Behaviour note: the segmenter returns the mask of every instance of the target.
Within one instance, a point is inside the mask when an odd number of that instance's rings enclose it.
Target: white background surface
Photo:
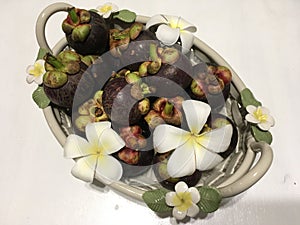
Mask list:
[[[300,224],[300,180],[299,117],[300,113],[299,100],[299,92],[300,74],[298,68],[300,60],[300,0],[253,0],[249,1],[237,0],[218,1],[214,0],[193,0],[176,1],[172,0],[130,1],[114,0],[120,9],[128,8],[140,14],[151,16],[158,13],[180,15],[198,27],[196,35],[222,55],[230,64],[262,103],[269,108],[276,119],[276,126],[271,129],[274,138],[273,147],[275,157],[271,169],[256,185],[244,193],[226,202],[219,210],[203,219],[187,221],[187,224],[257,225],[262,224],[289,225]],[[50,131],[41,111],[31,100],[31,95],[36,85],[28,85],[25,81],[26,75],[25,68],[34,62],[38,49],[34,31],[36,18],[43,8],[56,1],[44,0],[30,0],[24,1],[10,0],[1,2],[1,37],[0,46],[1,78],[0,87],[2,103],[0,113],[1,117],[0,198],[0,225],[82,225],[137,224],[150,225],[175,223],[169,218],[160,218],[142,204],[131,201],[111,191],[104,193],[93,189],[73,177],[70,173],[74,161],[64,159],[62,149]],[[63,36],[59,28],[61,19],[66,16],[63,12],[50,20],[47,29],[47,35],[51,45]],[[98,0],[73,0],[68,2],[78,7],[93,8],[106,2]]]

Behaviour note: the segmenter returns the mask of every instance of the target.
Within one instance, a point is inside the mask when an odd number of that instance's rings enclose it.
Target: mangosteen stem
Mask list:
[[[56,69],[60,70],[64,68],[64,66],[62,62],[61,62],[55,57],[49,53],[47,53],[44,58],[45,61],[51,65]]]
[[[164,114],[169,116],[172,115],[173,110],[174,106],[173,104],[167,101],[165,105],[164,110],[163,109]]]
[[[78,23],[79,21],[79,17],[76,12],[76,10],[73,6],[73,8],[70,8],[72,9],[68,12],[71,19],[74,24]]]

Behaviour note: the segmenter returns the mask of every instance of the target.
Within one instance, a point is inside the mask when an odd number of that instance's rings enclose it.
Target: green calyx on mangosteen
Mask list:
[[[109,33],[109,29],[107,26],[105,21],[102,16],[95,12],[83,9],[73,8],[68,9],[68,14],[67,18],[63,21],[62,25],[62,29],[66,35],[67,40],[69,44],[74,50],[80,54],[85,55],[100,55],[108,50]]]
[[[45,93],[52,103],[64,108],[68,108],[72,107],[73,101],[77,87],[77,86],[86,70],[87,66],[81,61],[81,57],[75,52],[70,50],[66,50],[59,53],[57,57],[54,56],[49,53],[44,56],[46,72],[43,78],[44,89]],[[88,73],[87,75],[84,77],[88,77]]]

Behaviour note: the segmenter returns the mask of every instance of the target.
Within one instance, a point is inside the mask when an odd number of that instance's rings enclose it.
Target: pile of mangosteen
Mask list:
[[[164,46],[156,39],[154,26],[149,30],[144,30],[144,24],[136,22],[125,22],[110,18],[106,19],[94,12],[82,9],[70,8],[67,18],[62,22],[62,28],[65,33],[69,46],[69,50],[64,50],[56,56],[49,54],[45,56],[47,74],[44,77],[45,92],[51,101],[53,105],[64,109],[71,114],[75,133],[84,137],[84,130],[87,123],[109,120],[112,124],[112,128],[117,131],[127,145],[114,155],[122,164],[124,177],[133,177],[143,173],[152,167],[159,182],[167,188],[172,189],[179,180],[184,180],[189,185],[195,185],[201,177],[201,172],[197,171],[192,175],[181,178],[173,178],[168,175],[166,168],[167,161],[171,153],[161,154],[156,153],[152,144],[152,133],[156,126],[165,123],[180,127],[185,123],[181,102],[190,98],[209,103],[215,116],[210,116],[207,126],[213,129],[232,122],[229,118],[218,114],[229,95],[232,74],[228,68],[212,63],[200,63],[194,66],[186,55],[182,54],[180,45]],[[226,157],[235,149],[237,133],[235,129],[229,149],[221,156]]]

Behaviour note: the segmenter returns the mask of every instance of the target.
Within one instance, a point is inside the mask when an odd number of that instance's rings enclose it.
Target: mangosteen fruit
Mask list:
[[[137,123],[148,111],[150,107],[150,102],[142,96],[140,98],[140,93],[135,93],[136,88],[135,84],[128,83],[125,77],[119,77],[109,80],[105,85],[103,89],[103,96],[102,100],[103,106],[105,112],[113,123],[124,125],[132,125]],[[142,86],[145,86],[147,84],[141,83]]]
[[[125,141],[125,147],[120,150],[116,153],[115,152],[115,157],[120,161],[123,167],[123,177],[133,177],[139,175],[143,173],[151,167],[153,161],[154,155],[154,151],[150,141],[148,141],[148,135],[149,131],[144,131],[142,127],[138,125],[133,125],[135,126],[121,127],[119,129],[120,137]]]
[[[81,61],[80,55],[73,51],[69,50],[66,50],[59,53],[57,57],[50,54],[51,53],[46,54],[44,58],[46,62],[45,64],[46,72],[43,78],[44,89],[45,93],[52,103],[56,105],[64,108],[68,108],[72,107],[74,98],[76,92],[78,92],[76,102],[79,103],[83,101],[91,94],[93,82],[93,78],[87,70],[87,65]],[[80,88],[77,84],[81,83]]]
[[[80,9],[72,7],[68,11],[68,15],[66,19],[62,22],[62,28],[66,36],[68,43],[74,50],[80,54],[85,55],[100,55],[108,50],[109,40],[109,30],[103,17],[97,13],[92,11],[88,11],[84,9]]]
[[[202,101],[207,103],[211,106],[213,110],[218,111],[223,107],[225,102],[229,96],[230,90],[230,86],[232,75],[229,69],[225,67],[211,64],[207,64],[203,63],[204,64],[198,64],[193,67],[193,76],[194,78],[190,86],[189,95],[194,99]]]

